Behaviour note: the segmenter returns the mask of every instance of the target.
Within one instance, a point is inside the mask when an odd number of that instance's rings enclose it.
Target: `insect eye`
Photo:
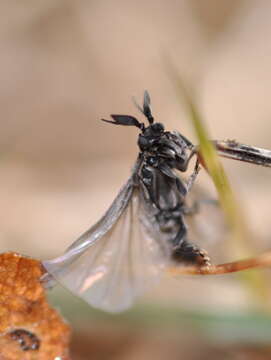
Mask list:
[[[138,144],[141,150],[143,150],[149,147],[150,145],[149,140],[144,136],[140,134],[138,140]]]
[[[163,124],[159,123],[154,123],[152,126],[152,131],[155,133],[159,134],[163,132],[164,131],[164,127]]]

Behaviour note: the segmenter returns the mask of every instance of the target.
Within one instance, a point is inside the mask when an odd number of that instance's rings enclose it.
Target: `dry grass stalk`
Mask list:
[[[188,267],[172,267],[168,270],[171,274],[178,275],[217,275],[230,273],[242,271],[252,269],[258,268],[271,267],[271,252],[266,252],[256,257],[237,261],[216,265],[209,266],[205,267],[192,266]]]

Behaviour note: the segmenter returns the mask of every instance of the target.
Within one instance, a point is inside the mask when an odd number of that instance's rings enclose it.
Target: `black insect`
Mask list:
[[[36,335],[31,332],[24,329],[16,329],[9,333],[11,338],[19,343],[20,346],[23,351],[38,350],[40,346],[40,341]]]
[[[147,126],[139,121],[134,117],[126,115],[111,115],[113,120],[102,120],[115,125],[134,126],[139,129],[138,144],[140,151],[131,176],[118,195],[104,216],[93,226],[69,247],[63,255],[55,259],[42,262],[50,275],[72,291],[83,298],[93,306],[112,312],[121,311],[131,306],[135,298],[151,287],[158,278],[162,270],[173,263],[192,264],[202,266],[208,266],[210,260],[205,251],[189,241],[185,217],[195,211],[195,207],[187,206],[187,196],[194,183],[200,168],[198,157],[198,149],[191,142],[178,132],[165,131],[163,123],[155,122],[151,111],[149,94],[145,91],[144,95],[143,108],[137,105],[148,121]],[[221,155],[246,161],[250,161],[256,151],[258,158],[253,163],[263,163],[256,148],[251,147],[242,153],[241,145],[232,141],[215,143]],[[189,164],[193,157],[195,157],[194,169],[186,181],[177,175],[175,171],[186,172]],[[265,165],[270,166],[271,155],[265,153]]]

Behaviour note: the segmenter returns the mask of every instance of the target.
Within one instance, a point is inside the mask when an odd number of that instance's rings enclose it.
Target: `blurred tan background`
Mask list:
[[[261,147],[271,148],[270,126],[271,122],[271,20],[271,3],[267,0],[191,0],[169,1],[155,0],[134,2],[121,0],[107,1],[38,0],[25,2],[10,0],[0,2],[0,105],[1,119],[0,146],[1,198],[0,235],[1,251],[11,250],[43,259],[59,255],[66,247],[103,214],[128,176],[137,154],[137,130],[133,128],[115,127],[102,123],[99,118],[108,118],[112,112],[140,116],[131,101],[133,94],[140,102],[144,89],[148,89],[152,98],[153,112],[156,119],[163,122],[169,130],[176,129],[196,141],[185,112],[179,105],[174,88],[166,73],[164,58],[170,57],[182,75],[196,88],[200,105],[213,138],[222,139],[231,138]],[[252,229],[267,249],[271,236],[269,214],[271,174],[269,170],[225,160],[225,166],[245,209]],[[225,307],[245,309],[248,305],[246,295],[237,283],[226,277],[218,280],[204,279],[182,279],[182,287],[190,285],[191,291],[183,293],[175,279],[156,290],[161,299],[188,306],[198,303],[197,293],[202,293],[201,302],[209,308],[220,304]],[[164,292],[165,287],[171,295]]]

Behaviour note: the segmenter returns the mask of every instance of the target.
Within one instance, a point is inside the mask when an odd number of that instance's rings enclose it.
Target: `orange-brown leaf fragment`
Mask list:
[[[0,254],[0,360],[52,360],[56,359],[61,360],[69,360],[68,351],[70,336],[70,328],[63,320],[56,310],[55,310],[47,303],[45,291],[39,280],[44,271],[39,261],[25,257],[15,253],[8,253]]]

